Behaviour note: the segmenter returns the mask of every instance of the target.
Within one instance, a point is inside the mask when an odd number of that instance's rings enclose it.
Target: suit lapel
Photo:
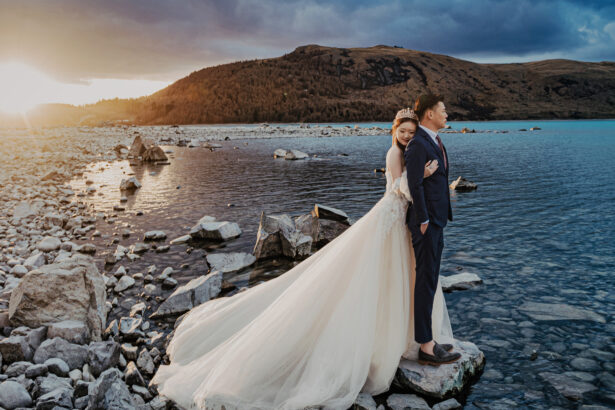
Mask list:
[[[439,147],[434,141],[427,133],[426,131],[419,127],[420,135],[424,138],[429,142],[436,152],[436,153],[440,159],[443,166],[444,162],[444,160],[442,152]]]

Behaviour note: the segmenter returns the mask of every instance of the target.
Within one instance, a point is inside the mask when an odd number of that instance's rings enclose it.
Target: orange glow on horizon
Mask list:
[[[0,62],[0,111],[7,113],[24,113],[40,104],[53,103],[63,103],[75,105],[80,105],[94,103],[102,99],[123,98],[134,98],[150,94],[167,86],[171,82],[145,80],[113,79],[89,79],[87,84],[71,84],[58,82],[37,69],[19,62]]]

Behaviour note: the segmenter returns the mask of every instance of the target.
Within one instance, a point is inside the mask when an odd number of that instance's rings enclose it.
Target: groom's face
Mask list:
[[[445,128],[448,115],[447,116],[446,108],[443,102],[441,100],[431,111],[431,120],[434,125],[439,129]]]

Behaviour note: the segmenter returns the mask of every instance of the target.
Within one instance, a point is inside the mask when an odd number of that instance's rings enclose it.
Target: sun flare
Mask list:
[[[42,72],[28,65],[18,62],[0,63],[0,111],[7,113],[24,113],[39,104],[54,103],[63,103],[77,105],[94,103],[102,99],[121,98],[134,98],[150,94],[169,85],[169,82],[133,79],[91,79],[83,84],[69,84],[56,81]]]

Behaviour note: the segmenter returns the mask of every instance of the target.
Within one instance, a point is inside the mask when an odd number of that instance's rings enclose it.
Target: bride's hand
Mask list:
[[[437,170],[438,166],[438,161],[436,160],[431,160],[426,163],[424,173],[424,178],[426,178],[430,176]]]

